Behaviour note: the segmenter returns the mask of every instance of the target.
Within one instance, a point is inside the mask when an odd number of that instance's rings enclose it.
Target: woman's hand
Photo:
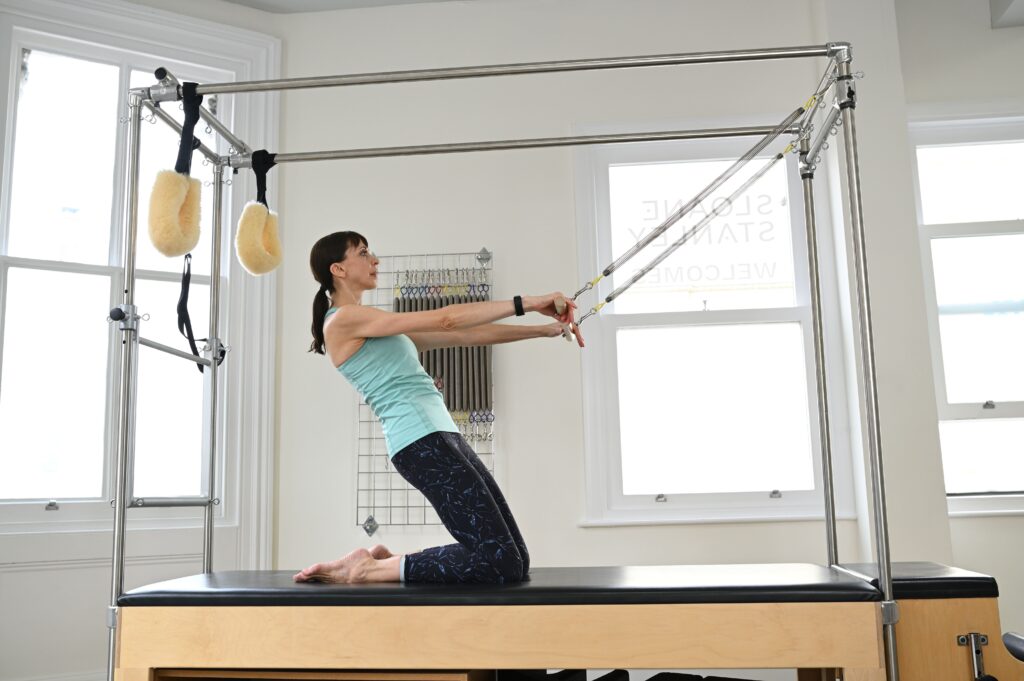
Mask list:
[[[579,347],[584,347],[584,341],[577,324],[573,323],[569,324],[563,324],[559,322],[556,322],[540,327],[544,337],[552,337],[561,336],[570,342],[574,337]]]
[[[574,320],[575,303],[560,291],[540,296],[532,296],[528,298],[528,309],[556,319],[562,324],[571,324]]]
[[[560,336],[564,337],[563,326],[560,322],[554,322],[553,323],[547,324],[540,327],[542,337],[548,337],[548,338]]]

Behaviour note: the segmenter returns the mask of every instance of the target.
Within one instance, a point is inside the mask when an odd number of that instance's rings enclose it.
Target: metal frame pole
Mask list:
[[[507,64],[360,74],[209,84],[199,86],[197,92],[202,95],[211,94],[251,92],[409,82],[574,71],[582,71],[640,67],[751,61],[830,56],[840,44],[831,43],[826,45],[674,54]],[[157,96],[173,95],[158,90]]]
[[[213,218],[208,342],[205,350],[210,363],[206,368],[210,389],[208,460],[208,502],[204,509],[204,527],[203,570],[207,573],[212,573],[214,516],[214,510],[217,503],[216,493],[217,489],[216,466],[218,455],[218,430],[217,426],[219,382],[219,362],[223,348],[219,336],[222,224],[223,178],[224,166],[218,162],[213,169]]]
[[[275,164],[297,162],[404,156],[559,147],[568,146],[718,138],[756,136],[765,136],[773,133],[778,126],[748,126],[742,127],[635,133],[625,133],[579,136],[488,141],[393,147],[384,147],[275,154]],[[234,168],[251,168],[251,156],[236,154],[229,157],[229,165]],[[778,134],[795,134],[800,129],[791,124]]]
[[[842,119],[854,260],[856,279],[859,316],[860,348],[864,387],[864,399],[867,421],[875,539],[880,588],[883,594],[882,615],[888,681],[899,681],[899,675],[896,646],[895,625],[899,618],[898,604],[894,601],[882,457],[872,325],[861,191],[854,111],[856,100],[850,64],[851,54],[848,47],[839,58],[839,73],[837,84]]]
[[[801,177],[802,183],[810,291],[810,305],[819,418],[819,434],[821,451],[823,491],[824,496],[827,556],[829,566],[838,565],[838,548],[834,491],[834,482],[826,372],[824,350],[820,276],[816,230],[816,217],[813,190],[814,167],[808,163],[809,142],[807,137],[802,137],[799,144]]]
[[[125,225],[123,301],[120,307],[125,316],[120,323],[120,330],[124,332],[121,357],[120,408],[114,491],[114,517],[110,600],[108,610],[108,681],[113,681],[115,658],[117,616],[117,603],[124,590],[124,575],[127,495],[130,484],[128,478],[130,461],[134,458],[136,394],[137,389],[138,317],[134,303],[136,246],[138,218],[138,200],[141,112],[141,97],[130,93],[128,97],[129,116],[128,160]]]

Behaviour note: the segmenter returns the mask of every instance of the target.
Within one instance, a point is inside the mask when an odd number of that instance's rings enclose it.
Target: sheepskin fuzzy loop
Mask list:
[[[190,252],[198,243],[200,235],[200,207],[201,181],[168,169],[158,173],[150,199],[149,222],[149,234],[154,247],[165,256],[176,257]]]
[[[249,273],[256,275],[265,274],[277,268],[282,260],[281,246],[278,234],[278,215],[259,202],[248,202],[244,209],[238,223],[235,243],[238,260]]]

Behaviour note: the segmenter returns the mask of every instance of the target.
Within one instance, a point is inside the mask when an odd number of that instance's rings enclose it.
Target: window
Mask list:
[[[112,18],[98,9],[60,5],[56,22],[40,7],[0,10],[0,33],[11,48],[0,63],[10,79],[10,97],[0,92],[0,114],[7,123],[0,192],[0,532],[108,529],[117,429],[121,333],[105,319],[110,308],[121,302],[125,198],[121,191],[128,127],[125,121],[128,88],[154,82],[153,69],[166,65],[179,79],[216,82],[272,75],[265,63],[277,47],[255,34],[230,36],[224,31],[199,54],[193,50],[205,40],[203,31],[169,15],[159,26],[131,11]],[[181,496],[202,493],[206,480],[203,378],[194,365],[144,347],[140,348],[134,492],[136,496]],[[147,198],[157,169],[174,167],[178,136],[162,122],[142,122],[136,302],[142,315],[141,336],[166,344],[187,349],[175,325],[182,261],[157,255],[146,235]],[[230,214],[236,214],[245,196],[234,197],[225,191],[222,337],[240,344],[259,333],[237,311],[247,295],[260,320],[273,311],[266,282],[231,281],[238,268],[232,261]],[[203,200],[203,239],[194,252],[190,310],[197,335],[205,335],[209,289],[211,201]],[[238,396],[262,391],[243,386],[255,379],[232,373],[230,361],[223,368],[221,389],[237,391],[220,411],[220,434],[235,428],[244,412],[256,423],[269,405]],[[259,128],[272,107],[253,106],[239,122],[233,120],[231,98],[207,97],[203,103],[242,135]],[[138,521],[164,527],[182,527],[180,519],[201,519],[201,509],[146,509],[129,514]],[[262,475],[222,447],[221,485],[239,475]],[[150,32],[192,35],[165,48],[156,42],[141,53],[139,36]],[[195,132],[208,147],[227,152],[227,147],[202,123]],[[212,168],[196,153],[191,174],[209,184]],[[272,354],[262,358],[242,347],[232,359],[272,366]],[[237,523],[238,499],[219,506],[216,513]],[[59,501],[60,513],[42,513],[50,498]],[[163,109],[180,121],[183,114],[173,102]],[[103,34],[89,33],[89,25],[103,26]],[[258,465],[265,467],[267,454],[262,447]],[[244,193],[250,180],[238,177]]]
[[[1024,180],[1024,122],[1006,120],[918,124],[911,127],[916,149],[919,218],[945,482],[951,513],[1024,511],[1024,273],[1024,199],[1018,190]]]
[[[817,406],[801,187],[792,155],[772,169],[700,232],[582,326],[589,348],[583,355],[585,416],[588,463],[587,524],[609,524],[823,517]],[[663,222],[747,150],[753,139],[602,147],[579,153],[581,277],[588,280]],[[707,200],[578,301],[585,312],[674,243],[771,157],[756,159]],[[839,471],[849,471],[847,447],[833,436],[833,456]],[[829,394],[832,414],[840,414],[841,391],[830,385]],[[850,515],[847,495],[839,488],[840,514]],[[826,304],[835,297],[835,284],[825,280]],[[829,240],[819,229],[819,246],[826,248]]]

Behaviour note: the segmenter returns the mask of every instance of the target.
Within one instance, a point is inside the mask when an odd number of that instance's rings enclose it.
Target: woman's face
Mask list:
[[[364,289],[376,288],[377,282],[377,267],[380,260],[371,252],[366,244],[360,244],[349,248],[346,252],[345,259],[336,265],[344,272],[346,284],[359,286]]]

